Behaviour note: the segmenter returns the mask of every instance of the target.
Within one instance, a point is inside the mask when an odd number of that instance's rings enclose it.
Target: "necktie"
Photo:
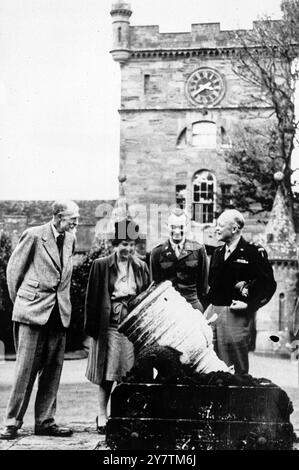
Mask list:
[[[231,253],[230,248],[226,248],[225,257],[224,258],[225,260],[229,257]]]
[[[175,253],[177,258],[179,258],[181,250],[180,251],[180,246],[179,244],[175,246]]]
[[[64,239],[64,235],[61,234],[57,236],[56,242],[57,244],[60,257],[61,265],[62,267],[63,261],[63,247]]]

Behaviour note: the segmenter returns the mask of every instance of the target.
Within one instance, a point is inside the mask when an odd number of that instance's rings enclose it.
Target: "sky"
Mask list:
[[[118,194],[119,124],[120,84],[120,69],[109,54],[112,44],[110,8],[112,0],[0,0],[0,172],[1,176],[0,199],[55,199],[60,198],[83,199],[105,199],[116,198]],[[190,31],[192,23],[211,22],[221,22],[221,29],[250,28],[253,20],[264,14],[268,14],[275,18],[280,18],[280,0],[208,0],[131,0],[132,13],[131,25],[159,24],[161,32]]]

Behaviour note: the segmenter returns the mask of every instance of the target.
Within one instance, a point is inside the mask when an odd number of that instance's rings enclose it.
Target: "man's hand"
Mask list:
[[[232,300],[232,302],[230,306],[230,310],[233,311],[237,312],[242,311],[247,309],[248,305],[247,303],[239,300]]]

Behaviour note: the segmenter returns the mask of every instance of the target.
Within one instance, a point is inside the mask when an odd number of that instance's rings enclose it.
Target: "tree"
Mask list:
[[[294,101],[295,89],[299,74],[298,55],[299,33],[299,0],[283,0],[281,6],[283,16],[282,20],[274,21],[267,17],[261,21],[255,22],[253,30],[244,32],[237,32],[240,47],[232,63],[233,70],[239,77],[255,86],[256,92],[252,95],[252,99],[260,102],[260,105],[270,106],[273,110],[273,121],[274,127],[265,138],[270,142],[275,141],[276,163],[280,166],[279,170],[284,173],[283,188],[287,203],[292,210],[293,202],[291,157],[294,146],[295,133],[298,127],[298,120],[296,122]],[[234,159],[234,164],[241,168],[244,163],[243,152],[239,152],[240,159],[236,158],[238,152],[233,147],[231,155]],[[251,158],[252,146],[249,142],[248,154]],[[268,159],[269,166],[268,170],[272,171],[271,163],[273,159]],[[230,156],[228,152],[225,158],[229,161]],[[257,138],[257,147],[260,143]],[[269,188],[266,184],[265,189]]]
[[[6,271],[7,266],[12,250],[12,244],[10,239],[8,235],[4,232],[0,230],[0,340],[4,342],[6,351],[12,352],[14,348],[13,342],[12,323],[11,319],[12,317],[12,310],[13,306],[9,296],[7,284]]]
[[[234,205],[245,211],[255,214],[259,212],[271,210],[276,191],[276,185],[273,176],[276,172],[280,170],[283,164],[283,160],[280,156],[278,150],[278,139],[276,127],[272,122],[262,128],[248,123],[243,123],[234,128],[232,132],[233,138],[233,147],[226,152],[225,156],[229,173],[233,175],[234,181],[232,193],[230,197]]]
[[[82,262],[74,266],[73,271],[70,291],[72,307],[72,313],[71,322],[67,337],[67,350],[73,350],[81,349],[85,337],[84,330],[84,313],[85,297],[89,274],[92,263],[95,259],[108,255],[110,251],[110,249],[102,239],[97,246],[93,247],[89,253],[83,258]]]

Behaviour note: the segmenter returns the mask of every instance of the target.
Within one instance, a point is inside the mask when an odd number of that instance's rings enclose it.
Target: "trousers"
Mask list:
[[[232,312],[228,306],[218,306],[210,305],[205,313],[208,319],[214,314],[216,313],[218,317],[211,325],[213,331],[214,349],[219,358],[225,362],[229,366],[234,365],[235,373],[237,374],[248,373],[249,369],[248,347],[249,339],[249,329],[250,319],[248,316]]]
[[[56,408],[56,400],[60,379],[63,363],[66,338],[66,331],[60,321],[58,306],[56,304],[46,325],[42,326],[31,325],[15,322],[14,325],[14,336],[16,351],[16,359],[14,380],[7,407],[5,421],[6,426],[15,426],[19,429],[23,423],[23,418],[28,406],[33,387],[36,377],[38,377],[38,383],[34,409],[36,426],[48,426],[53,425]]]

